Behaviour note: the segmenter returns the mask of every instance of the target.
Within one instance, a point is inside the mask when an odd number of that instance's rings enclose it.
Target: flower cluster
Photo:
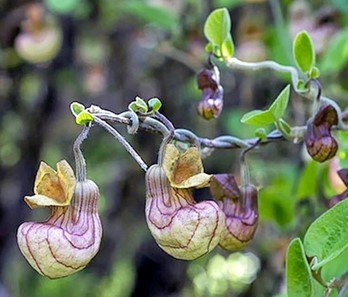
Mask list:
[[[252,238],[256,230],[258,218],[257,201],[257,190],[249,184],[238,187],[234,177],[229,174],[208,175],[204,172],[199,150],[195,146],[181,152],[174,144],[166,144],[161,164],[151,165],[146,174],[146,220],[153,237],[162,249],[175,258],[187,260],[195,259],[209,252],[218,245],[227,250],[236,250],[244,248]],[[102,230],[97,207],[99,192],[94,182],[81,177],[76,181],[73,170],[64,159],[57,164],[57,172],[42,162],[39,168],[34,185],[34,195],[23,198],[31,208],[49,207],[52,213],[45,222],[24,222],[18,229],[17,237],[19,248],[32,267],[41,274],[53,279],[69,275],[84,268],[96,254],[100,246]],[[209,186],[214,200],[210,200],[197,203],[193,198],[192,189]]]

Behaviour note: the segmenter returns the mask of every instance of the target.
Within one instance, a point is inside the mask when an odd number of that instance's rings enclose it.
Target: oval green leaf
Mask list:
[[[160,109],[162,105],[161,101],[157,98],[153,98],[148,101],[148,103],[149,107],[155,112],[159,111],[159,109]]]
[[[268,110],[264,111],[260,110],[256,110],[249,112],[242,117],[241,122],[246,124],[259,126],[263,126],[271,124],[275,121],[275,119],[272,113]]]
[[[204,34],[210,43],[214,46],[214,45],[222,48],[223,43],[228,39],[230,35],[231,23],[229,14],[227,8],[219,8],[210,13],[205,23],[204,28]],[[229,40],[225,46],[231,47],[232,38],[229,43]]]
[[[317,263],[311,269],[316,270],[337,257],[348,247],[348,199],[342,201],[327,211],[314,221],[308,229],[304,238],[304,245],[307,256],[313,257],[316,256],[318,259]]]
[[[221,48],[221,52],[223,57],[225,58],[229,58],[233,56],[234,52],[234,45],[230,33],[226,40],[222,43]]]
[[[313,44],[311,39],[309,35],[306,31],[301,31],[301,32],[297,34],[293,43],[293,54],[297,65],[302,72],[306,73],[310,71],[311,69],[315,64],[315,53]]]
[[[77,102],[73,102],[72,104],[71,102],[70,109],[71,111],[74,116],[77,117],[84,109],[85,111],[85,106]]]
[[[134,101],[129,104],[128,109],[129,109],[135,112],[140,111],[138,112],[146,113],[148,111],[148,107],[145,101],[139,97],[136,97]]]
[[[313,296],[313,283],[311,275],[311,271],[305,255],[303,246],[301,240],[298,238],[294,238],[291,242],[288,248],[286,260],[286,270],[287,292],[287,297],[309,297]]]
[[[279,120],[284,114],[288,104],[290,92],[290,85],[287,85],[281,92],[272,104],[269,109],[272,113],[275,119],[275,120]]]
[[[92,116],[89,112],[88,112],[85,110],[78,114],[78,116],[76,118],[76,123],[80,125],[84,125],[88,124],[94,120],[93,114]]]

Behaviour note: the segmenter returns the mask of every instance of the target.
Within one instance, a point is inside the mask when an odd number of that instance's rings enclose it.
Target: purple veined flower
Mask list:
[[[348,169],[342,169],[338,171],[337,172],[337,173],[340,178],[346,187],[346,188],[343,192],[332,197],[329,202],[329,206],[332,207],[339,202],[347,198],[348,198]]]
[[[76,182],[73,170],[67,162],[64,160],[57,163],[57,172],[43,162],[40,165],[36,178],[34,188],[35,196],[26,196],[25,201],[31,208],[44,207],[49,207],[51,211],[49,218],[44,222],[26,222],[20,225],[18,229],[17,236],[18,245],[23,255],[37,272],[52,279],[63,277],[71,274],[83,269],[98,252],[100,244],[102,232],[102,228],[98,213],[98,207],[99,191],[97,186],[93,181],[89,180]]]
[[[202,92],[202,100],[198,103],[197,110],[199,115],[208,120],[213,118],[217,118],[220,114],[223,108],[223,89],[219,81],[219,77],[218,70],[215,66],[214,70],[204,69],[198,74],[197,79],[198,87]]]
[[[238,187],[235,179],[232,174],[217,174],[212,177],[210,184],[210,189],[213,196],[218,202],[218,204],[226,216],[226,222],[225,227],[222,232],[219,244],[224,249],[233,251],[242,249],[247,246],[253,237],[257,228],[258,222],[258,195],[257,190],[253,185],[249,185]]]
[[[225,223],[225,215],[214,201],[205,201],[198,203],[193,199],[192,192],[192,188],[207,186],[211,176],[204,173],[198,149],[193,147],[181,154],[174,145],[168,144],[165,150],[165,156],[162,166],[157,164],[151,166],[146,173],[146,217],[147,223],[152,234],[158,245],[167,253],[176,258],[186,260],[192,260],[204,255],[216,247],[220,240],[220,235]]]
[[[307,133],[305,137],[305,142],[307,150],[309,154],[314,160],[319,162],[323,162],[330,159],[334,157],[338,149],[338,144],[334,137],[331,134],[331,127],[338,124],[338,117],[336,109],[331,105],[326,105],[321,107],[317,113],[312,121],[308,124],[307,129]]]

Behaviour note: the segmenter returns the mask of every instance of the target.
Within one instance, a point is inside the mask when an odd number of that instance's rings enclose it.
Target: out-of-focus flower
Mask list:
[[[203,173],[203,168],[198,149],[193,147],[181,154],[174,145],[170,144],[165,147],[163,166],[156,164],[150,167],[146,174],[146,217],[149,228],[157,243],[162,249],[172,256],[179,259],[190,260],[195,259],[209,252],[219,243],[221,231],[223,230],[225,222],[225,216],[216,203],[212,201],[204,201],[197,204],[193,198],[191,188],[206,186],[209,182],[211,176]]]
[[[36,178],[34,188],[35,196],[26,196],[25,200],[31,208],[42,207],[50,207],[51,213],[46,222],[25,222],[19,226],[17,234],[17,239],[20,250],[33,268],[41,274],[53,279],[67,276],[84,268],[96,254],[99,249],[101,239],[102,229],[97,210],[97,204],[99,196],[98,188],[95,183],[89,180],[76,182],[73,170],[67,162],[64,160],[57,163],[57,172],[46,164],[42,162],[39,168]]]
[[[335,156],[338,148],[337,142],[331,134],[331,127],[338,124],[338,117],[336,109],[331,105],[326,105],[321,107],[317,113],[314,118],[308,125],[307,129],[307,133],[305,139],[307,150],[310,155],[314,160],[319,162],[323,162],[330,159]]]
[[[27,20],[22,23],[22,29],[16,38],[14,45],[18,55],[26,61],[35,64],[48,62],[55,58],[59,51],[62,45],[62,32],[57,22],[52,15],[45,14],[44,10],[41,4],[35,4],[28,5],[27,12]]]
[[[223,106],[223,89],[220,83],[219,74],[218,70],[215,66],[213,70],[208,69],[204,69],[198,74],[197,79],[198,87],[202,92],[202,99],[197,106],[197,110],[200,116],[201,116],[205,119],[209,120],[213,118],[217,118],[220,114],[222,110]]]
[[[341,193],[332,197],[329,202],[330,207],[332,207],[339,202],[347,198],[348,196],[348,169],[342,169],[338,171],[338,175],[344,184],[345,186],[345,190]]]
[[[254,186],[250,185],[238,187],[233,175],[229,174],[217,174],[212,176],[210,187],[211,192],[214,198],[217,200],[220,207],[225,214],[226,218],[226,225],[222,232],[219,244],[222,248],[229,250],[239,250],[244,248],[252,239],[257,228],[258,222],[258,195],[257,190]]]
[[[339,163],[341,162],[337,156],[330,160],[329,167],[329,181],[332,187],[335,191],[336,193],[340,193],[344,191],[346,189],[346,185],[345,184],[342,180],[338,174],[338,172],[341,168]]]

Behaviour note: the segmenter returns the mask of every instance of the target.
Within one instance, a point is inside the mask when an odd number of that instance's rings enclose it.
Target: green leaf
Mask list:
[[[278,121],[277,122],[277,126],[282,134],[283,134],[283,136],[287,138],[288,137],[291,135],[291,128],[290,126],[285,120],[281,119]]]
[[[331,41],[321,60],[320,67],[321,71],[327,75],[328,74],[339,72],[348,62],[348,29],[345,29],[336,34]]]
[[[339,278],[344,274],[348,272],[348,248],[346,248],[340,255],[322,267],[321,274],[323,278],[324,279],[328,282],[329,282],[334,278]]]
[[[346,14],[347,12],[348,14],[348,8],[347,1],[345,0],[331,0],[331,2],[338,10],[339,11],[340,11]]]
[[[231,35],[229,35],[226,40],[222,43],[221,48],[221,52],[223,57],[225,58],[229,58],[233,56],[234,52],[234,46]]]
[[[293,191],[295,184],[295,177],[296,169],[293,164],[274,162],[269,161],[258,164],[253,161],[253,168],[255,165],[255,172],[262,172],[267,167],[267,175],[264,182],[265,186],[259,194],[259,206],[260,220],[276,223],[278,227],[284,228],[293,222],[294,218],[295,207],[296,199],[295,201]]]
[[[77,117],[84,109],[85,111],[85,106],[77,102],[73,102],[72,104],[71,102],[70,109],[71,111],[74,116]]]
[[[309,257],[317,256],[318,262],[311,268],[315,270],[321,267],[341,254],[348,246],[348,230],[347,226],[348,210],[348,199],[342,201],[327,211],[314,221],[308,229],[304,238],[304,245],[306,253]]]
[[[290,92],[290,85],[287,85],[281,92],[276,99],[272,104],[269,109],[272,113],[275,119],[278,120],[283,116],[288,104]]]
[[[301,32],[297,34],[293,43],[293,52],[294,58],[298,66],[302,72],[306,73],[310,71],[311,69],[315,64],[315,54],[314,47],[312,41],[310,37],[306,31],[301,31]]]
[[[152,5],[138,0],[129,0],[122,2],[122,8],[121,6],[123,12],[133,16],[147,23],[150,23],[164,30],[171,31],[178,27],[179,21],[177,17],[170,11],[159,6]]]
[[[162,105],[161,101],[157,98],[153,98],[148,101],[148,103],[149,107],[155,112],[159,111],[159,109],[160,109]]]
[[[286,260],[286,269],[287,291],[288,297],[309,297],[313,296],[313,283],[311,275],[311,271],[305,256],[304,249],[301,240],[298,238],[294,238],[291,242],[288,248]]]
[[[204,28],[204,34],[208,40],[213,46],[213,48],[217,46],[222,53],[223,56],[226,57],[233,55],[234,47],[232,39],[230,33],[231,27],[231,23],[229,14],[227,8],[219,8],[210,13],[205,23]],[[215,48],[213,52],[216,52]]]
[[[257,128],[259,129],[255,130],[255,136],[261,139],[261,141],[265,141],[267,138],[267,133],[265,129],[263,128]]]
[[[252,111],[247,113],[242,117],[241,122],[247,124],[252,125],[263,126],[271,124],[275,121],[275,119],[271,111],[267,110],[266,111],[258,110],[254,110]]]
[[[94,120],[94,116],[85,110],[84,110],[78,114],[76,118],[76,123],[80,125],[84,125],[88,124]]]
[[[306,165],[301,174],[301,176],[298,184],[297,193],[296,195],[297,199],[302,199],[315,196],[317,192],[318,188],[319,167],[319,163],[314,161],[315,160],[310,160]]]
[[[208,43],[207,43],[205,47],[205,51],[208,53],[210,53],[214,51],[214,47],[212,43],[210,42]]]
[[[309,78],[315,79],[319,77],[320,75],[320,71],[317,67],[313,67],[310,71],[309,76],[311,77]]]
[[[128,107],[128,109],[129,109],[135,112],[140,111],[138,112],[144,113],[148,112],[148,107],[145,101],[139,97],[136,97],[136,100],[130,103]]]
[[[78,0],[45,0],[45,4],[47,5],[48,9],[54,13],[63,14],[68,14],[74,12],[79,5],[80,4]]]

